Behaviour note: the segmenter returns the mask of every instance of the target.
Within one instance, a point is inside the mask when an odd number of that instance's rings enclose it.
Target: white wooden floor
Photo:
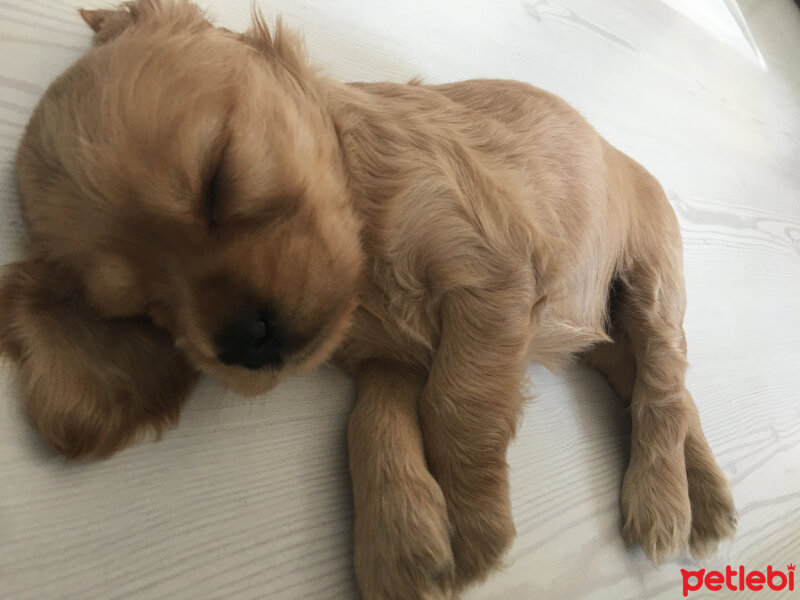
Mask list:
[[[311,55],[333,74],[350,80],[405,79],[418,74],[433,82],[488,76],[522,79],[560,94],[584,113],[603,135],[659,176],[683,224],[689,303],[686,325],[691,364],[689,379],[711,445],[732,482],[740,516],[740,533],[707,566],[745,565],[749,570],[800,562],[800,13],[790,0],[746,0],[740,4],[763,60],[724,10],[725,0],[586,0],[407,0],[290,1],[260,0],[266,14],[281,14],[305,31]],[[345,447],[346,419],[354,397],[351,381],[331,367],[287,384],[257,400],[240,399],[209,380],[200,384],[180,424],[160,442],[136,446],[105,462],[69,465],[43,449],[19,415],[12,369],[0,369],[0,589],[2,599],[209,598],[346,599],[357,597],[350,556],[352,515]],[[465,599],[614,598],[680,598],[682,568],[699,568],[687,557],[654,569],[638,550],[626,550],[619,535],[618,495],[626,462],[626,422],[605,382],[588,369],[576,368],[559,378],[532,364],[529,375],[537,397],[528,407],[520,434],[511,451],[514,511],[519,535],[506,570],[465,594]],[[102,6],[95,0],[0,0],[0,263],[15,260],[23,232],[12,179],[13,152],[29,114],[46,84],[86,49],[91,36],[73,8]],[[205,1],[221,25],[245,28],[251,0]],[[735,598],[775,598],[775,592],[737,592]],[[674,8],[695,13],[692,21]]]

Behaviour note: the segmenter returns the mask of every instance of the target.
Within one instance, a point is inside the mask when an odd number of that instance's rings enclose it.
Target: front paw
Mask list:
[[[439,487],[429,473],[419,477],[386,486],[380,493],[357,504],[355,528],[355,572],[365,600],[446,600],[451,598],[454,570],[445,500]]]
[[[666,558],[686,548],[689,539],[692,516],[685,469],[681,461],[674,461],[681,464],[668,464],[664,463],[657,467],[632,461],[626,473],[623,484],[621,503],[623,518],[623,535],[628,544],[639,544],[653,564],[660,564]]]

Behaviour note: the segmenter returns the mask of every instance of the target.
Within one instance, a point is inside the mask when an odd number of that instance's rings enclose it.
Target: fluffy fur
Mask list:
[[[359,393],[348,431],[355,506],[355,569],[365,599],[448,598],[496,568],[514,536],[505,455],[524,400],[521,390],[526,365],[532,358],[554,369],[579,356],[602,371],[630,408],[633,426],[631,458],[622,489],[623,534],[657,562],[686,546],[703,556],[734,531],[735,513],[728,486],[703,436],[694,403],[684,384],[686,348],[682,326],[685,303],[678,224],[660,186],[646,170],[607,143],[562,99],[519,82],[481,80],[442,85],[335,82],[309,67],[296,39],[279,25],[272,32],[256,13],[252,30],[241,35],[215,27],[191,3],[140,0],[111,11],[81,11],[95,33],[95,47],[52,84],[33,114],[18,150],[18,189],[30,232],[29,259],[6,268],[0,287],[0,345],[20,367],[26,411],[46,442],[69,457],[105,456],[144,431],[171,423],[198,372],[210,373],[241,393],[263,393],[281,377],[310,369],[332,357],[356,377]],[[219,361],[213,337],[226,320],[268,304],[281,328],[281,366],[254,370]]]

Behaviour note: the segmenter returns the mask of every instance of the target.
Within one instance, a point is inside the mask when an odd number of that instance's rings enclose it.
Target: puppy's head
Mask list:
[[[27,127],[17,158],[18,188],[32,239],[32,252],[65,270],[76,281],[87,304],[105,318],[145,315],[167,330],[195,367],[221,378],[228,386],[246,394],[270,388],[280,375],[312,367],[326,359],[344,336],[355,302],[362,261],[357,220],[349,206],[336,133],[325,109],[324,93],[293,39],[279,27],[272,35],[257,15],[253,30],[241,36],[212,26],[193,4],[141,0],[116,11],[82,11],[83,17],[95,31],[95,47],[49,87]]]

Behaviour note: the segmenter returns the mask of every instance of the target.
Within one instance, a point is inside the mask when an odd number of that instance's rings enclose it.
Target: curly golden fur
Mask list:
[[[630,408],[633,428],[631,458],[622,489],[623,534],[657,562],[688,545],[697,556],[709,553],[735,528],[735,513],[727,482],[711,454],[685,381],[686,348],[682,325],[685,304],[680,235],[675,216],[660,186],[646,170],[607,143],[562,99],[520,82],[480,80],[443,85],[375,83],[343,84],[310,68],[296,39],[279,25],[271,31],[259,14],[245,35],[214,27],[197,7],[182,1],[139,0],[110,11],[81,11],[95,33],[95,46],[50,86],[28,124],[17,155],[18,188],[30,234],[28,260],[7,267],[0,285],[0,348],[19,365],[27,413],[47,443],[70,458],[107,456],[143,432],[172,424],[198,372],[210,373],[241,393],[262,393],[286,375],[306,371],[332,357],[356,377],[359,392],[348,430],[355,509],[355,570],[365,599],[448,598],[497,567],[514,536],[505,454],[521,411],[526,364],[533,359],[555,370],[577,356],[601,370]]]

